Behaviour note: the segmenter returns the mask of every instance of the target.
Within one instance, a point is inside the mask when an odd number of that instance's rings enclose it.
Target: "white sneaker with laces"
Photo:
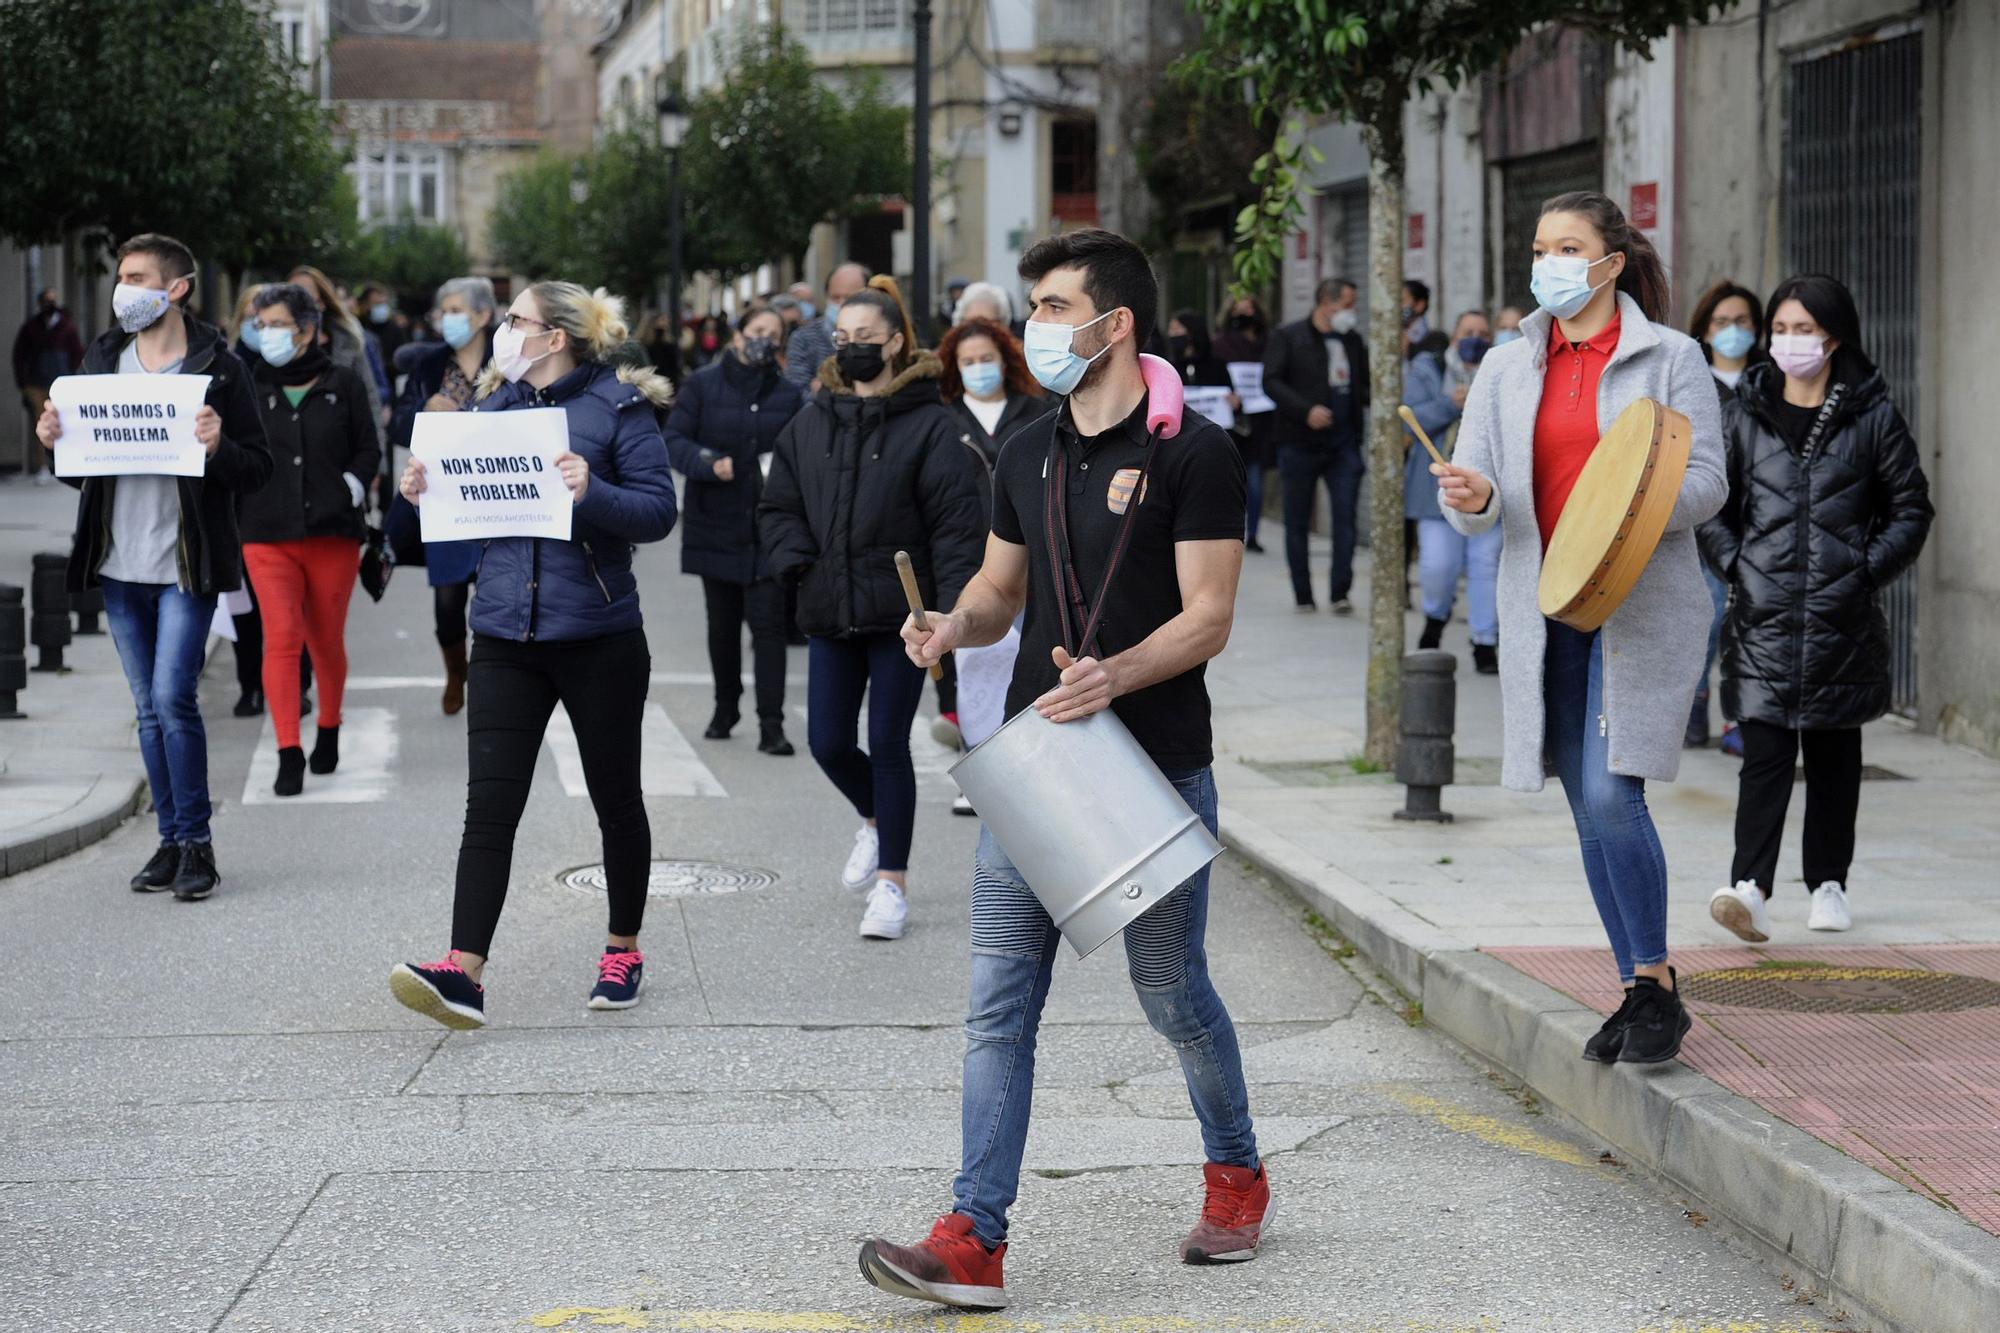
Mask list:
[[[1852,920],[1843,885],[1836,881],[1827,881],[1812,891],[1808,928],[1817,931],[1845,931],[1851,928]]]
[[[878,880],[866,899],[866,905],[859,932],[864,939],[899,940],[906,930],[907,906],[904,891],[891,881]]]
[[[1710,898],[1710,913],[1713,920],[1742,939],[1755,943],[1767,942],[1771,936],[1767,901],[1755,882],[1745,880],[1730,887],[1718,888]]]
[[[879,867],[879,831],[877,827],[865,823],[855,836],[854,846],[842,872],[842,883],[850,892],[863,893],[875,880]]]

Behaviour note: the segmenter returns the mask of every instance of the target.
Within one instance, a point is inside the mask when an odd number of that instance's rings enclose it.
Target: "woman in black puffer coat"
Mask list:
[[[842,306],[835,334],[836,352],[816,372],[823,388],[780,434],[757,517],[764,565],[775,578],[799,585],[799,625],[810,638],[808,741],[813,757],[865,820],[841,876],[846,888],[868,896],[860,933],[866,938],[897,939],[904,933],[906,875],[917,789],[908,741],[922,691],[923,673],[909,662],[898,635],[909,613],[895,563],[896,551],[908,550],[926,606],[948,611],[981,563],[987,530],[970,457],[939,395],[940,361],[919,348],[893,280],[880,276]],[[869,749],[859,749],[857,720],[866,693]]]
[[[1768,303],[1771,363],[1751,365],[1723,413],[1730,485],[1726,506],[1699,530],[1704,556],[1731,591],[1721,648],[1724,713],[1738,719],[1744,742],[1732,883],[1710,899],[1714,919],[1747,940],[1763,941],[1796,758],[1803,750],[1807,787],[1803,870],[1812,898],[1809,929],[1845,930],[1851,922],[1845,895],[1861,778],[1861,725],[1887,712],[1890,700],[1888,627],[1876,595],[1918,558],[1933,515],[1917,448],[1880,375],[1862,350],[1860,322],[1850,293],[1834,278],[1808,274],[1782,283]]]

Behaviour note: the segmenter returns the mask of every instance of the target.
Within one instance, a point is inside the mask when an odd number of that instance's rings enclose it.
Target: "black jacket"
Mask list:
[[[207,462],[203,477],[177,477],[181,516],[178,562],[182,587],[208,597],[242,587],[241,549],[236,516],[236,497],[262,487],[271,477],[272,463],[248,374],[227,348],[221,331],[184,314],[188,347],[181,372],[211,376],[204,402],[221,417],[221,443]],[[71,592],[99,586],[98,572],[111,549],[110,528],[116,477],[92,477],[70,480],[81,492],[67,582]],[[114,327],[95,339],[86,351],[81,374],[117,373],[120,356],[134,336]]]
[[[746,585],[766,575],[757,540],[756,508],[764,490],[760,455],[773,451],[780,432],[805,403],[803,387],[784,378],[777,364],[753,369],[731,351],[687,376],[673,402],[663,435],[671,465],[688,479],[682,497],[682,572]],[[732,461],[733,477],[728,482],[716,479],[715,464],[725,456]]]
[[[269,367],[252,379],[258,409],[273,462],[270,482],[239,500],[238,512],[242,541],[264,543],[297,541],[314,535],[359,539],[363,537],[363,510],[355,506],[343,476],[350,473],[366,488],[380,460],[377,432],[370,416],[366,386],[357,374],[330,362],[295,409]]]
[[[1366,344],[1357,331],[1338,335],[1346,350],[1352,376],[1345,419],[1320,432],[1306,425],[1311,408],[1331,405],[1328,358],[1322,335],[1309,317],[1281,327],[1272,334],[1264,355],[1264,390],[1277,406],[1277,443],[1316,452],[1326,452],[1338,445],[1359,450],[1365,439],[1364,425],[1369,404],[1369,365]]]
[[[1059,399],[1053,396],[1035,397],[1010,392],[993,432],[989,434],[961,396],[947,404],[959,442],[975,465],[975,476],[981,502],[981,512],[990,523],[992,508],[992,473],[1002,445],[1023,427],[1053,408]]]
[[[1889,636],[1876,594],[1918,558],[1934,513],[1916,446],[1878,371],[1857,384],[1835,384],[1839,397],[1808,456],[1782,434],[1773,405],[1782,394],[1783,376],[1773,364],[1748,368],[1737,393],[1725,402],[1723,424],[1730,486],[1724,508],[1698,530],[1704,557],[1732,589],[1721,642],[1724,715],[1798,729],[1856,727],[1886,712],[1889,702]]]
[[[808,636],[896,633],[906,620],[907,606],[893,558],[898,549],[909,551],[927,608],[948,611],[983,559],[986,524],[980,511],[974,465],[959,441],[960,429],[938,398],[939,361],[923,352],[881,395],[861,398],[848,389],[832,357],[818,368],[822,388],[779,436],[771,470],[758,511],[759,536],[766,567],[775,577],[799,584],[799,626]]]
[[[391,448],[409,448],[415,419],[432,397],[441,391],[447,366],[456,358],[457,351],[444,342],[405,343],[394,355],[395,372],[406,376],[403,390],[395,402],[388,435]],[[482,347],[481,372],[491,360],[491,328],[478,334]]]

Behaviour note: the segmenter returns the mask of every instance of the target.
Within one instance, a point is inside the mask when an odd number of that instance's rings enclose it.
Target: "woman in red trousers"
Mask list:
[[[261,362],[254,373],[257,405],[272,448],[274,467],[271,481],[239,502],[244,564],[256,591],[265,629],[263,682],[279,750],[275,795],[294,796],[303,790],[305,771],[330,775],[338,764],[338,737],[347,667],[343,634],[363,537],[364,479],[375,475],[380,450],[366,387],[354,371],[333,364],[318,337],[322,314],[309,290],[285,282],[262,288],[251,302]],[[300,742],[299,658],[308,647],[319,679],[318,737],[309,762]]]

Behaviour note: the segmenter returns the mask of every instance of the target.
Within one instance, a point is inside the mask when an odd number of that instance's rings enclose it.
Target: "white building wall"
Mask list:
[[[671,4],[662,0],[624,31],[597,62],[598,132],[624,127],[625,114],[620,107],[620,83],[629,80],[634,118],[641,124],[650,123],[654,116],[653,78],[677,54],[670,14]]]
[[[1676,271],[1675,220],[1677,206],[1675,145],[1677,116],[1676,79],[1681,36],[1677,32],[1655,44],[1650,59],[1643,59],[1624,47],[1617,48],[1606,87],[1605,118],[1604,190],[1653,244],[1669,268],[1676,317],[1690,309],[1699,293],[1693,282],[1683,286]]]

